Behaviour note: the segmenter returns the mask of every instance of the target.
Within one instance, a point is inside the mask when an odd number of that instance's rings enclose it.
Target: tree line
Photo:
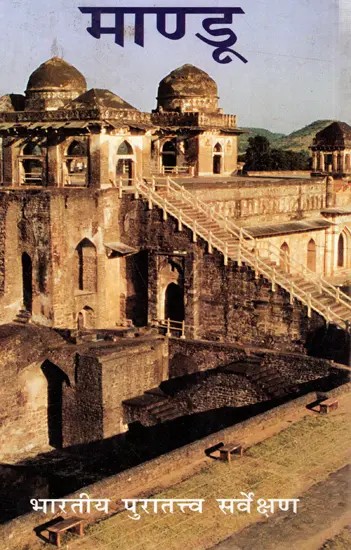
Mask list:
[[[266,137],[257,135],[248,139],[248,147],[245,154],[238,158],[245,163],[243,170],[244,172],[251,171],[298,170],[309,170],[311,166],[311,162],[310,155],[305,151],[297,152],[272,148],[269,141]]]

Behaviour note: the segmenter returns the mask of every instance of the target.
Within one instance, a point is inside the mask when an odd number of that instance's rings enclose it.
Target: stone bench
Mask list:
[[[232,442],[223,446],[219,448],[220,456],[220,460],[222,460],[230,462],[233,454],[239,454],[241,458],[243,454],[243,448],[240,442]]]
[[[62,546],[61,545],[61,534],[67,531],[71,531],[76,532],[80,536],[84,536],[83,519],[75,517],[71,517],[61,521],[47,528],[47,530],[49,533],[49,539],[50,543],[54,544],[58,547]]]
[[[320,405],[320,413],[325,414],[329,413],[331,410],[335,410],[338,409],[338,400],[333,398],[330,398],[320,402],[319,407]]]

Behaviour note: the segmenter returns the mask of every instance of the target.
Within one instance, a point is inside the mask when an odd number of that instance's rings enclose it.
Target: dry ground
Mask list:
[[[225,515],[218,509],[217,498],[237,498],[241,491],[255,493],[255,498],[279,498],[299,497],[313,485],[325,479],[329,474],[338,470],[348,463],[351,431],[351,395],[346,395],[339,398],[340,406],[338,410],[326,415],[311,413],[265,441],[250,448],[241,459],[236,459],[229,464],[209,459],[204,469],[186,480],[153,497],[154,498],[206,498],[203,515],[193,513],[183,514],[179,511],[173,514],[143,515],[139,521],[130,519],[127,512],[120,513],[86,530],[87,535],[82,539],[70,538],[63,548],[91,550],[155,550],[159,549],[176,550],[184,549],[203,550],[212,546],[252,523],[261,520],[262,516],[255,511],[251,514]],[[325,546],[326,549],[341,548],[335,538],[335,546]],[[339,537],[350,536],[347,532]],[[324,507],[328,506],[327,495]]]

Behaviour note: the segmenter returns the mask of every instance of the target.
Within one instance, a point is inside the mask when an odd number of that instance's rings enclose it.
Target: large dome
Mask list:
[[[158,107],[167,110],[196,111],[208,111],[213,112],[218,110],[218,91],[216,82],[204,71],[190,64],[187,64],[173,71],[160,82],[158,90]]]
[[[27,87],[27,91],[62,90],[78,90],[86,90],[87,86],[84,76],[74,67],[59,57],[54,57],[39,66],[30,76]]]
[[[26,97],[26,110],[54,110],[62,108],[67,102],[74,99],[86,91],[87,85],[85,78],[77,69],[59,57],[53,57],[38,67],[31,75],[27,84]]]

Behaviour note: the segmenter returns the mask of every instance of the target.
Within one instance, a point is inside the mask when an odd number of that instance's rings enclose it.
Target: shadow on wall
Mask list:
[[[330,359],[342,364],[351,366],[351,335],[334,325],[329,325],[329,327],[322,326],[314,332],[308,335],[306,343],[308,354],[314,357]]]
[[[50,445],[56,448],[62,448],[63,442],[63,435],[62,431],[63,427],[63,421],[62,417],[63,411],[63,385],[71,386],[68,376],[58,367],[47,359],[41,367],[41,369],[47,381],[48,386],[47,399],[48,440]]]

